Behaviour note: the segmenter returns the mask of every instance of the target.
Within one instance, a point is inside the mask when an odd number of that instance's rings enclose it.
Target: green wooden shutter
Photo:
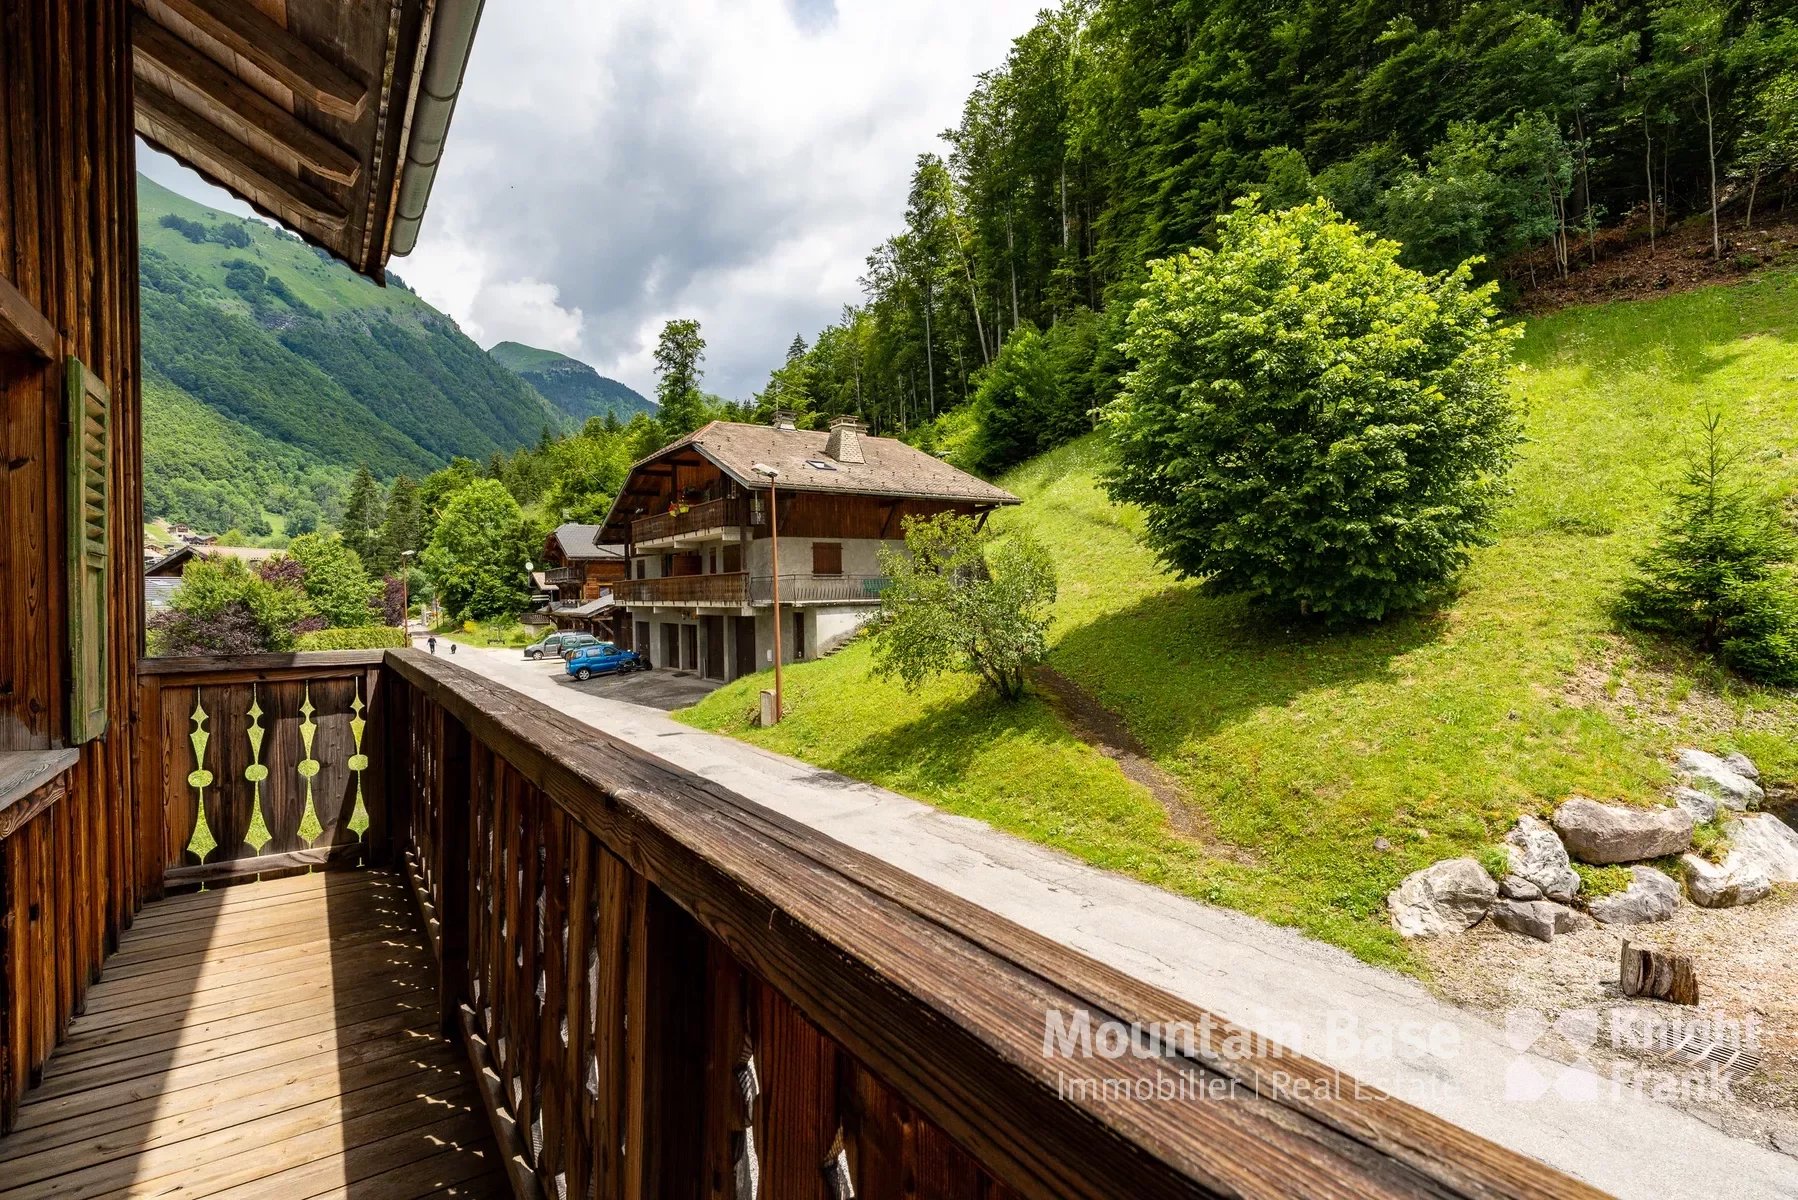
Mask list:
[[[80,744],[103,736],[107,725],[108,672],[109,540],[110,394],[102,381],[73,356],[67,361],[67,524],[68,611],[70,654],[70,744]]]

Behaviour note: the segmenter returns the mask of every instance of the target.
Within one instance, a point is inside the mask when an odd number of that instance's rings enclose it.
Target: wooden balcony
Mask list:
[[[743,607],[750,603],[749,576],[743,572],[731,572],[616,581],[612,586],[614,602],[620,605],[653,605]]]
[[[395,651],[145,664],[139,755],[147,769],[136,850],[166,890],[207,889],[150,903],[124,937],[0,1146],[0,1196],[408,1197],[509,1191],[520,1198],[967,1198],[1596,1196],[1548,1169],[1244,1034],[1236,1027],[438,657]],[[1044,1055],[1049,1013],[1143,1027],[1210,1023],[1206,1046],[1141,1041],[1137,1053],[1068,1060]]]
[[[824,575],[801,573],[780,575],[779,593],[781,604],[852,603],[877,604],[887,585],[887,577],[876,575]],[[752,605],[765,606],[773,604],[773,576],[757,576],[751,582],[750,592]]]
[[[749,505],[745,497],[721,499],[680,506],[675,511],[648,516],[634,521],[631,527],[631,542],[637,548],[689,538],[699,540],[727,531],[734,532],[751,521]]]

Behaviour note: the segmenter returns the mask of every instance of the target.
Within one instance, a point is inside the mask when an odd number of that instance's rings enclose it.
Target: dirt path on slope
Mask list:
[[[1044,665],[1033,670],[1032,677],[1058,715],[1081,741],[1117,763],[1125,777],[1146,787],[1165,812],[1174,833],[1201,846],[1211,855],[1250,865],[1255,861],[1251,853],[1220,838],[1205,813],[1193,803],[1189,790],[1176,776],[1159,766],[1117,713],[1105,707],[1097,698],[1064,675]]]

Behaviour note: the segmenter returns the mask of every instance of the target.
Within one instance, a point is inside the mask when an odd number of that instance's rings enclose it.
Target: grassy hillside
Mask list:
[[[516,342],[501,342],[490,348],[490,355],[527,382],[561,411],[577,422],[609,414],[626,423],[638,412],[654,414],[655,405],[633,389],[616,380],[600,375],[589,365],[556,352],[523,345]]]
[[[364,462],[379,474],[426,473],[458,454],[477,458],[535,441],[543,429],[568,426],[567,417],[461,333],[454,323],[399,284],[382,289],[281,230],[210,210],[139,177],[143,354],[147,392],[148,491],[162,503],[176,504],[222,479],[237,481],[195,448],[216,441],[217,422],[197,423],[195,407],[168,402],[179,393],[217,416],[286,449],[270,457],[262,444],[244,441],[292,489],[303,490],[316,470],[343,472]],[[217,527],[213,514],[170,508],[167,514]]]
[[[723,688],[685,718],[914,795],[1161,885],[1303,928],[1376,962],[1412,963],[1384,921],[1383,896],[1409,870],[1492,844],[1521,811],[1546,812],[1569,793],[1647,802],[1667,788],[1669,751],[1688,742],[1747,751],[1776,779],[1798,777],[1798,696],[1746,686],[1687,656],[1617,633],[1605,607],[1652,529],[1706,401],[1723,407],[1730,432],[1781,491],[1798,489],[1798,275],[1782,272],[1737,287],[1573,311],[1531,322],[1514,383],[1527,410],[1528,441],[1496,543],[1479,552],[1456,593],[1435,610],[1343,636],[1282,626],[1162,573],[1139,542],[1140,514],[1109,504],[1095,482],[1106,448],[1093,437],[1031,462],[1004,482],[1026,502],[997,521],[1001,529],[1029,528],[1055,551],[1062,581],[1050,663],[1122,716],[1155,760],[1186,788],[1197,833],[1176,835],[1151,794],[1080,744],[1042,700],[1009,714],[955,682],[913,696],[869,678],[865,644],[787,673],[793,717],[772,731],[744,727],[758,678]]]

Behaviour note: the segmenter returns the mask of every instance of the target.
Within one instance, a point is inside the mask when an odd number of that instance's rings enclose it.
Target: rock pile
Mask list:
[[[1644,809],[1573,796],[1557,807],[1550,824],[1526,814],[1504,837],[1504,873],[1497,880],[1474,858],[1441,861],[1408,876],[1387,898],[1395,928],[1405,938],[1462,932],[1487,918],[1508,931],[1545,941],[1595,920],[1615,926],[1669,920],[1681,903],[1681,883],[1646,862],[1679,855],[1686,891],[1694,903],[1711,909],[1749,904],[1764,898],[1778,882],[1798,882],[1798,832],[1772,815],[1752,812],[1765,798],[1756,764],[1738,752],[1724,757],[1691,748],[1679,750],[1674,771],[1681,781],[1669,806]],[[1581,878],[1571,865],[1574,860],[1596,866],[1629,865],[1630,883],[1624,890],[1580,901]],[[1694,830],[1720,818],[1731,849],[1719,864],[1693,851]]]

